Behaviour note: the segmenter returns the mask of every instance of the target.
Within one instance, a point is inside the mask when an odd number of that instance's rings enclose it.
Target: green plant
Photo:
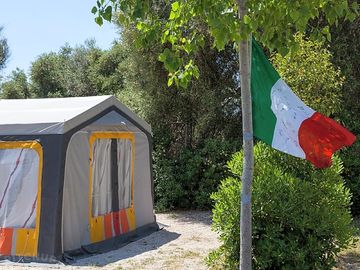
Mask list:
[[[179,205],[179,201],[182,201],[185,196],[185,192],[180,182],[177,181],[176,176],[174,169],[174,162],[170,159],[166,157],[166,152],[164,148],[158,147],[153,154],[154,166],[153,165],[154,173],[154,179],[155,199],[156,209],[159,211],[163,211],[173,209]]]
[[[299,45],[299,50],[291,54],[284,56],[278,53],[274,55],[271,59],[275,67],[281,76],[301,99],[305,104],[327,116],[332,115],[339,115],[342,95],[341,89],[344,82],[344,78],[341,74],[340,69],[335,66],[331,61],[332,55],[329,50],[325,48],[323,42],[312,41],[299,34],[295,34],[295,40]]]
[[[181,148],[178,154],[173,155],[163,147],[157,145],[154,155],[155,187],[155,196],[156,208],[159,210],[165,210],[177,208],[186,208],[209,209],[213,206],[209,195],[216,190],[221,180],[228,175],[228,171],[226,167],[226,162],[232,153],[239,149],[239,142],[233,142],[217,139],[209,139],[195,149]]]
[[[344,185],[340,174],[342,170],[342,164],[339,158],[334,158],[332,167],[324,170],[316,170],[308,162],[297,159],[274,150],[262,143],[258,143],[255,147],[255,164],[253,191],[253,269],[323,269],[332,269],[335,263],[335,257],[338,252],[351,244],[355,229],[352,224],[352,220],[349,207],[350,203],[350,192]],[[232,160],[228,162],[228,167],[233,175],[223,180],[218,191],[211,196],[215,203],[213,211],[213,229],[219,233],[222,243],[221,247],[209,256],[208,263],[217,266],[221,261],[225,269],[236,269],[239,262],[239,215],[242,164],[243,152],[234,153]]]
[[[340,117],[339,117],[354,134],[358,136],[360,133],[360,123],[359,119],[360,109],[360,90],[360,63],[358,60],[360,56],[360,18],[358,18],[353,22],[342,22],[339,28],[335,29],[332,29],[332,41],[329,48],[332,52],[333,56],[332,60],[335,65],[339,66],[346,79],[342,89],[342,95]],[[353,146],[341,152],[341,157],[344,163],[345,169],[343,173],[346,183],[353,195],[352,200],[352,211],[353,215],[360,215],[360,143],[358,139]],[[357,0],[352,0],[348,2],[360,2]]]

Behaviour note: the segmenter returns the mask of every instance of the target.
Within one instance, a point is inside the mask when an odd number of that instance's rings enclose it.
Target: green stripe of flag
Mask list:
[[[253,38],[252,45],[252,53],[251,76],[251,89],[252,99],[253,121],[253,132],[256,137],[271,145],[272,145],[273,136],[276,123],[276,118],[271,108],[271,88],[280,78],[279,74],[275,70],[256,41]]]

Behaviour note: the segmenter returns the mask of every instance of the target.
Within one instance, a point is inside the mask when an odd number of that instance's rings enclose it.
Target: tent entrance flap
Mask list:
[[[89,142],[90,148],[89,211],[90,237],[90,242],[95,243],[135,230],[136,226],[135,221],[134,198],[134,173],[135,151],[135,137],[133,133],[127,132],[95,132],[90,135]]]
[[[40,218],[41,198],[41,183],[42,177],[43,155],[42,146],[36,141],[0,141],[0,244],[0,256],[37,256]]]

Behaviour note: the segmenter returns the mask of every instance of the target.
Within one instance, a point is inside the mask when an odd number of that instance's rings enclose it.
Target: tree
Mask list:
[[[3,31],[3,27],[0,27],[0,70],[6,67],[6,63],[10,55],[10,52],[9,47],[7,43],[7,39],[3,37],[2,38],[1,32]]]
[[[327,116],[341,116],[341,102],[343,97],[342,88],[345,78],[341,75],[341,71],[331,61],[333,56],[329,50],[325,48],[323,42],[318,42],[312,41],[302,35],[298,34],[294,37],[299,46],[299,50],[290,55],[283,56],[279,53],[275,54],[271,57],[272,62],[282,78],[285,80],[306,105]]]
[[[222,51],[227,43],[237,43],[252,33],[257,40],[271,50],[277,50],[283,55],[290,51],[298,50],[298,44],[293,35],[297,32],[307,32],[312,38],[321,39],[330,39],[331,35],[329,26],[337,24],[341,19],[354,20],[358,11],[358,4],[354,1],[350,6],[347,0],[297,0],[290,3],[286,0],[276,1],[248,0],[246,4],[248,14],[240,21],[237,16],[238,6],[237,1],[231,0],[223,1],[211,0],[163,1],[137,0],[133,1],[113,0],[106,2],[102,0],[91,10],[96,16],[95,21],[102,25],[103,19],[111,21],[113,14],[122,25],[134,24],[142,34],[139,42],[143,45],[150,44],[154,41],[168,45],[159,56],[159,60],[163,62],[169,73],[169,84],[175,83],[185,87],[193,76],[198,77],[196,63],[191,56],[204,45],[204,28],[213,37],[213,46]],[[318,17],[322,17],[323,24],[316,24],[310,23]]]
[[[333,61],[335,65],[339,66],[345,78],[342,91],[343,95],[342,96],[340,118],[347,127],[359,138],[360,130],[360,123],[359,119],[360,109],[360,64],[358,60],[360,56],[360,18],[358,18],[353,22],[344,22],[340,24],[338,28],[332,28],[332,38],[329,49],[330,49],[333,55]],[[353,146],[342,151],[342,158],[344,162],[344,176],[347,185],[350,189],[353,195],[352,198],[352,211],[354,215],[360,215],[360,141],[358,139]],[[359,0],[352,0],[352,2],[359,2]]]
[[[0,87],[1,91],[1,98],[12,99],[25,99],[30,97],[31,96],[28,83],[26,73],[22,70],[17,68],[16,70],[12,71],[11,76],[10,74],[6,81],[2,83]]]
[[[95,41],[89,40],[84,45],[73,48],[67,45],[61,48],[57,54],[53,52],[42,55],[32,63],[30,75],[31,81],[31,90],[35,97],[59,97],[82,96],[86,96],[106,94],[115,94],[123,87],[121,74],[117,73],[117,67],[124,57],[123,53],[115,48],[107,52],[102,51],[96,46]]]
[[[137,0],[133,1],[111,0],[107,2],[100,0],[92,10],[93,13],[99,15],[94,19],[98,24],[102,24],[103,19],[111,21],[113,12],[119,12],[118,18],[125,23],[134,23],[143,34],[145,38],[158,40],[169,45],[159,56],[159,60],[163,62],[169,73],[168,85],[175,84],[186,88],[192,77],[199,77],[198,69],[191,56],[195,52],[203,45],[204,37],[198,29],[204,25],[214,39],[214,46],[221,50],[228,43],[239,42],[241,87],[242,99],[244,146],[244,162],[241,217],[241,230],[246,230],[245,234],[241,233],[241,242],[246,242],[246,247],[241,243],[240,269],[251,269],[251,209],[249,205],[251,201],[251,184],[253,167],[252,136],[250,80],[249,34],[253,34],[255,38],[271,49],[275,48],[283,54],[296,49],[297,45],[293,36],[294,32],[303,32],[307,30],[315,36],[330,38],[329,26],[312,29],[309,21],[322,15],[329,25],[337,23],[339,18],[354,19],[359,5],[354,2],[350,8],[347,0],[331,0],[295,1],[291,3],[287,0],[275,1],[247,0],[229,1],[206,0],[200,1],[190,0],[166,2],[164,10],[169,12],[168,19],[163,20],[164,16],[159,16],[151,11],[159,9],[158,1],[149,1]]]
[[[123,48],[127,57],[118,67],[118,72],[124,75],[124,90],[119,92],[118,98],[139,115],[151,124],[154,138],[154,167],[155,201],[157,209],[186,208],[210,209],[213,205],[209,195],[216,190],[221,178],[227,173],[223,165],[233,151],[239,149],[241,137],[241,124],[238,120],[241,116],[241,111],[238,102],[240,98],[237,79],[238,75],[238,61],[236,52],[232,46],[227,46],[223,51],[219,52],[211,46],[211,38],[204,39],[204,47],[195,54],[200,76],[198,80],[192,82],[184,92],[174,85],[167,87],[167,73],[162,64],[157,60],[159,52],[163,51],[163,45],[159,44],[150,48],[133,46],[133,42],[139,34],[134,28],[127,28],[122,30],[121,44],[115,45]]]

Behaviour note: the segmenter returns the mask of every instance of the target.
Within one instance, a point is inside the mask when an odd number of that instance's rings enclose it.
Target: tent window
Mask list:
[[[104,215],[108,213],[117,211],[120,209],[128,208],[131,206],[132,188],[132,144],[130,140],[126,139],[109,139],[95,139],[93,146],[93,163],[92,172],[93,178],[92,201],[92,215],[95,216]]]
[[[28,148],[14,148],[8,149],[0,149],[0,224],[1,228],[35,228],[36,220],[36,213],[38,196],[39,156],[36,150]]]
[[[118,169],[117,173],[118,177],[119,186],[118,184],[119,207],[120,209],[127,208],[131,207],[131,193],[132,189],[131,185],[132,181],[132,145],[130,140],[118,139],[117,142]]]

